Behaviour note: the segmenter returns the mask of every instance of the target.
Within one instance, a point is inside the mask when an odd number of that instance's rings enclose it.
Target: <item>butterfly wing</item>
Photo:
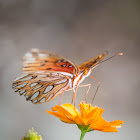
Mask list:
[[[105,57],[107,54],[107,52],[104,53],[99,55],[98,56],[87,61],[78,66],[78,68],[81,70],[79,71],[84,71],[86,69],[92,69],[96,67]]]
[[[32,50],[24,55],[23,60],[23,67],[22,69],[24,73],[27,73],[15,79],[13,83],[13,87],[17,93],[18,91],[20,95],[25,95],[26,99],[31,101],[36,104],[38,103],[47,102],[51,100],[61,93],[68,89],[69,85],[69,78],[72,77],[78,73],[79,73],[79,68],[73,63],[67,59],[61,56],[46,51],[42,51],[37,49],[30,49]]]
[[[13,87],[15,90],[15,92],[19,92],[20,95],[24,95],[26,99],[31,101],[35,104],[37,104],[50,101],[58,95],[65,91],[69,86],[68,81],[69,81],[68,77],[62,74],[56,73],[51,73],[47,72],[49,73],[38,73],[24,74],[21,76],[15,79],[15,81],[13,83]]]
[[[31,51],[25,54],[25,56],[23,58],[23,72],[30,73],[39,72],[37,71],[42,71],[49,72],[47,71],[53,72],[51,71],[58,72],[64,72],[72,74],[76,74],[79,73],[79,68],[73,63],[67,59],[63,57],[56,54],[51,53],[46,51],[42,51],[37,49],[31,49]]]

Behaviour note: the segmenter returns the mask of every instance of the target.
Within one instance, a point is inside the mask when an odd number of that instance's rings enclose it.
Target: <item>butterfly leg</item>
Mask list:
[[[72,104],[75,97],[74,98],[75,94],[75,89],[73,89],[73,95],[71,103]]]
[[[64,94],[64,91],[63,93],[62,91],[60,100],[58,104],[59,106],[61,102]]]
[[[74,106],[75,106],[75,102],[76,94],[78,87],[77,85],[75,90],[74,88],[73,91],[73,96],[71,104],[72,103],[74,102]]]
[[[98,84],[98,85],[93,98],[91,104],[93,104],[93,100],[94,100],[98,90],[100,86],[100,81],[98,80],[94,77],[90,75],[89,76],[95,80]]]
[[[65,91],[73,90],[73,88],[69,88],[71,89],[66,89]]]
[[[85,95],[85,102],[87,102],[87,95],[90,89],[91,85],[92,84],[87,84],[85,85],[79,85],[79,87],[83,87],[88,86],[88,89]]]

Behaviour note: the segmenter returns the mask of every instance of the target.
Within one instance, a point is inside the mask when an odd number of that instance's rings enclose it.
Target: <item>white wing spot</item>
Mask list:
[[[39,81],[49,81],[46,79],[42,79]]]
[[[19,89],[15,89],[15,92],[19,91],[17,90]]]
[[[35,58],[30,57],[32,58],[27,58],[27,63],[30,63],[30,61],[33,61],[37,59]]]
[[[27,93],[28,92],[24,92],[23,95],[25,96]]]
[[[44,73],[46,71],[37,71],[39,72],[34,72],[37,73]]]
[[[22,95],[25,91],[26,90],[23,90],[19,91],[20,95]]]
[[[25,98],[28,99],[30,97],[27,95],[25,95]]]
[[[44,77],[44,78],[38,80],[43,81],[47,81],[48,82],[53,80],[57,80],[59,77],[50,78],[50,80],[48,77]]]
[[[54,84],[61,84],[66,82],[68,80],[66,79],[59,81]]]
[[[45,91],[44,89],[44,94],[48,92],[53,89],[53,88],[52,84],[51,86],[46,87]]]
[[[41,103],[45,102],[46,98],[42,98],[40,101]]]
[[[40,51],[36,48],[32,48],[31,51],[34,52],[38,52]]]
[[[24,78],[19,81],[22,81],[31,80],[32,79],[32,75],[31,77]]]
[[[32,87],[38,84],[39,83],[32,83],[30,86]]]
[[[33,88],[33,90],[40,88],[42,85],[38,85],[37,87]]]
[[[65,72],[59,72],[60,74],[68,76],[72,78],[73,78],[73,74],[72,74]]]
[[[15,88],[19,85],[15,84],[14,83],[13,88]]]
[[[17,84],[13,84],[12,87],[13,88],[15,88]]]
[[[35,78],[37,79],[46,77],[46,75],[39,75]]]
[[[28,83],[23,83],[23,84],[16,86],[19,87],[23,87]]]
[[[39,100],[34,100],[33,103],[37,103],[38,101]]]
[[[39,91],[38,91],[34,93],[30,99],[31,100],[32,100],[38,96],[39,95]]]
[[[48,57],[49,55],[48,54],[40,53],[37,55],[40,57]]]
[[[46,101],[49,101],[53,96],[53,94],[51,94]]]
[[[29,52],[25,54],[25,57],[32,57],[32,53]]]
[[[26,76],[28,76],[28,74],[24,74],[26,75],[23,75],[19,77],[18,77],[13,81],[16,81]]]

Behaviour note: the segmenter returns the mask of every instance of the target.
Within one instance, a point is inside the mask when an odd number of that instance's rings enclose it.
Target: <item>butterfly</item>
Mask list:
[[[104,58],[107,54],[107,52],[104,53],[92,59],[85,62],[78,66],[69,60],[59,55],[50,52],[44,51],[37,49],[33,48],[35,49],[32,49],[24,55],[23,60],[23,69],[22,67],[23,74],[15,79],[12,85],[12,86],[15,90],[15,92],[19,92],[20,95],[24,95],[26,99],[26,100],[30,100],[33,104],[38,104],[50,101],[51,100],[60,94],[63,94],[64,92],[65,91],[73,89],[73,90],[75,94],[74,93],[73,98],[75,98],[76,90],[74,90],[76,88],[77,90],[77,88],[84,79],[89,76],[92,71]]]

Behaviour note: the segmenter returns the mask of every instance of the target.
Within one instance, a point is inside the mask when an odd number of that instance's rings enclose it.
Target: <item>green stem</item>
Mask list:
[[[80,140],[84,140],[83,139],[86,133],[86,131],[81,131],[81,135]]]

